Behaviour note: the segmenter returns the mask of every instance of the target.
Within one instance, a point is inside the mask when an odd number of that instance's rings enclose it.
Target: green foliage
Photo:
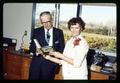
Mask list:
[[[108,29],[106,28],[101,29],[101,28],[94,29],[90,28],[86,28],[84,31],[84,32],[91,33],[100,34],[104,35],[108,35]]]
[[[90,47],[91,48],[95,48],[105,51],[112,52],[116,52],[116,37],[101,35],[100,34],[86,33],[84,31],[83,35],[86,40],[88,43]],[[66,41],[71,38],[71,32],[68,30],[63,30],[64,34],[65,41]]]
[[[84,34],[84,36],[90,47],[91,48],[95,48],[105,51],[111,51],[109,52],[113,51],[111,52],[116,52],[116,42],[115,37],[104,36],[104,35],[91,34],[91,37],[90,34]]]

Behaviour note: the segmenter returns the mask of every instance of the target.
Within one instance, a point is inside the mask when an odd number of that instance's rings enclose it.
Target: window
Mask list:
[[[63,30],[65,39],[65,41],[69,39],[71,36],[71,34],[69,30],[68,29],[67,23],[71,18],[76,17],[77,13],[77,4],[75,3],[73,4],[60,4],[60,17],[59,24],[59,28]]]
[[[112,5],[108,3],[108,4],[97,3],[93,5],[89,4],[82,4],[82,11],[81,16],[86,23],[86,28],[84,32],[84,35],[91,48],[94,48],[99,49],[105,51],[112,52],[116,52],[116,5],[114,4]]]
[[[54,16],[55,8],[55,4],[45,3],[37,3],[36,6],[35,21],[35,28],[41,27],[39,26],[41,25],[40,22],[39,16],[41,12],[45,11],[49,11],[53,13]]]
[[[37,3],[33,5],[36,5],[35,11],[36,9],[35,15],[36,16],[32,18],[35,19],[35,27],[33,24],[33,28],[37,28],[41,26],[39,18],[40,13],[44,11],[50,11],[52,13],[53,17],[54,21],[53,19],[54,24],[53,25],[57,28],[59,28],[63,30],[64,32],[65,40],[69,39],[70,37],[70,32],[67,27],[67,24],[68,20],[72,18],[72,17],[76,17],[77,11],[77,3],[71,4],[66,4],[62,3],[64,4],[59,3],[55,4],[57,3]]]
[[[116,5],[111,3],[79,3],[81,4],[75,3],[42,3],[36,3],[35,21],[35,27],[33,28],[36,28],[40,26],[39,15],[41,12],[47,10],[51,12],[53,16],[54,20],[54,26],[63,30],[65,39],[65,41],[69,39],[71,36],[71,34],[69,30],[68,29],[67,24],[68,20],[72,18],[77,16],[77,12],[78,14],[80,13],[81,18],[85,21],[86,25],[85,28],[86,28],[82,33],[85,38],[87,41],[91,49],[92,48],[99,49],[99,50],[111,52],[116,52],[116,32],[117,34],[116,27]],[[80,9],[78,9],[78,5],[80,5]],[[80,10],[80,12],[79,13],[76,11]]]

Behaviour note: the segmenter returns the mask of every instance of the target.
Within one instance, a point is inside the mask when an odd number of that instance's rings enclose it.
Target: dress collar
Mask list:
[[[72,37],[72,41],[73,40],[80,38],[80,40],[82,36],[81,33],[77,36],[76,37]]]

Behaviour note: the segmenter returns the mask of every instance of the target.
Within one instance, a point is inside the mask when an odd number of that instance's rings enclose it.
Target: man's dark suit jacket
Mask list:
[[[32,39],[30,46],[30,52],[34,53],[30,68],[30,79],[44,79],[42,80],[47,79],[53,79],[54,75],[54,71],[56,70],[56,67],[58,67],[58,64],[55,63],[45,59],[45,58],[42,57],[42,55],[39,55],[39,57],[36,57],[35,53],[36,51],[36,46],[33,40],[33,39],[37,39],[37,40],[42,47],[48,45],[45,39],[45,34],[44,27],[42,27],[34,29]],[[64,40],[63,31],[59,29],[53,27],[53,47],[55,51],[58,51],[62,53],[64,49],[65,44]],[[31,72],[36,74],[32,75],[34,74],[31,74]],[[39,73],[40,72],[42,73]]]

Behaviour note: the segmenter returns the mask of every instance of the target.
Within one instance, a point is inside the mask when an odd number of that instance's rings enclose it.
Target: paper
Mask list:
[[[37,48],[41,48],[41,47],[37,40],[35,38],[34,41],[36,45]]]

